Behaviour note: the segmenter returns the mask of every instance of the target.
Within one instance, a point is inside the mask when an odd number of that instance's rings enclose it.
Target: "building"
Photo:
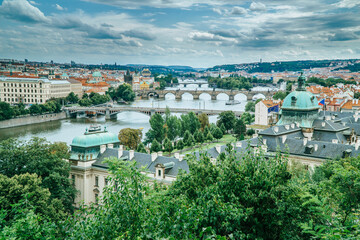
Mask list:
[[[63,80],[53,80],[51,81],[45,78],[0,78],[0,100],[12,104],[24,103],[25,104],[34,104],[38,103],[40,104],[45,103],[48,99],[52,98],[56,98],[65,97],[71,92],[71,86],[70,82]]]
[[[71,177],[79,194],[75,201],[76,207],[83,203],[88,204],[91,202],[96,202],[98,197],[102,195],[104,188],[109,182],[107,177],[109,174],[108,169],[108,165],[105,160],[108,158],[114,158],[120,161],[135,161],[137,166],[143,174],[147,175],[153,181],[159,181],[168,184],[175,180],[177,175],[181,169],[188,172],[189,168],[187,162],[178,154],[174,157],[168,157],[162,156],[162,152],[149,154],[134,152],[133,150],[127,151],[121,146],[117,135],[109,132],[105,128],[102,130],[97,126],[85,131],[84,135],[78,136],[74,138],[71,144],[71,152],[69,161],[71,164]]]
[[[264,125],[266,126],[274,124],[278,121],[278,114],[280,107],[280,101],[266,99],[259,102],[255,105],[255,124],[258,125]]]
[[[150,85],[146,82],[144,81],[140,83],[140,90],[149,90]]]
[[[82,86],[81,82],[78,81],[74,79],[69,79],[66,81],[70,82],[71,86],[69,87],[71,88],[70,91],[77,95],[78,95],[79,98],[81,98],[83,94]]]
[[[148,69],[146,68],[141,71],[141,75],[144,77],[150,77],[151,75],[151,71]]]

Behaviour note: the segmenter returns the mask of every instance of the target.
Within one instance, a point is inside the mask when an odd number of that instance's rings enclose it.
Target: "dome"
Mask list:
[[[97,71],[93,73],[92,76],[95,77],[102,77],[101,73]]]
[[[284,100],[282,107],[282,109],[293,110],[310,110],[319,109],[319,107],[317,99],[311,92],[305,91],[294,91],[289,94]]]
[[[78,136],[73,139],[72,142],[71,146],[82,147],[90,147],[103,145],[113,143],[119,143],[119,140],[117,135],[109,132],[99,132],[101,133],[85,134],[81,136]]]

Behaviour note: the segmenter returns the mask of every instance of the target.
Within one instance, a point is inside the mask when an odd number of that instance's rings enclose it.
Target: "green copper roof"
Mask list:
[[[98,132],[100,133],[96,133],[79,136],[75,137],[72,142],[71,146],[84,147],[89,147],[98,146],[111,143],[119,143],[119,140],[117,135],[109,132]]]
[[[294,91],[289,94],[284,100],[282,107],[282,109],[297,110],[308,110],[319,109],[319,107],[317,99],[313,94],[307,91]]]
[[[93,73],[92,76],[95,77],[102,77],[101,73],[97,71]]]

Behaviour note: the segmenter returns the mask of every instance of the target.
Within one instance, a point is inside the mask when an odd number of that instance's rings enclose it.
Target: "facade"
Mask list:
[[[280,106],[280,101],[268,100],[266,99],[259,102],[255,105],[255,124],[258,125],[262,125],[266,126],[277,123],[278,118],[278,114]]]
[[[140,83],[140,90],[149,90],[149,86],[150,88],[149,84],[144,81]]]
[[[148,69],[146,68],[141,71],[141,75],[144,77],[150,77],[151,75],[151,71]]]
[[[48,99],[53,98],[66,97],[71,91],[71,86],[70,82],[63,80],[55,80],[51,81],[47,79],[43,78],[0,78],[0,100],[12,104],[24,103],[25,104],[34,104],[38,103],[41,104],[45,103]]]
[[[83,94],[82,86],[81,82],[78,81],[73,79],[68,79],[67,81],[71,83],[70,90],[72,92],[77,95],[81,98]]]
[[[168,184],[175,180],[177,175],[181,169],[187,172],[189,171],[187,163],[178,153],[175,157],[164,157],[161,152],[149,154],[135,152],[131,150],[126,152],[120,144],[117,135],[109,132],[105,128],[102,132],[98,127],[92,127],[84,133],[84,135],[75,137],[72,142],[71,147],[71,155],[69,161],[71,164],[71,177],[79,194],[75,201],[77,207],[82,203],[88,204],[92,202],[97,202],[98,197],[102,195],[105,186],[109,184],[108,175],[109,177],[108,166],[105,160],[109,158],[114,158],[120,161],[135,161],[138,168],[153,181],[159,181]]]

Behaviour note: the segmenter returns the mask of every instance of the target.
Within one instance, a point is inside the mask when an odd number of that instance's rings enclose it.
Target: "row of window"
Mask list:
[[[28,89],[24,89],[24,92],[33,93],[37,93],[37,92],[36,88],[35,90],[31,89],[32,90]],[[4,92],[17,92],[17,89],[10,89],[10,88],[8,89],[4,88]],[[22,89],[19,89],[19,92],[22,92]],[[42,90],[39,90],[40,93],[42,93]]]
[[[18,83],[20,84],[14,83],[4,83],[3,86],[8,87],[38,87],[37,84],[26,84],[24,83],[25,84]],[[42,83],[39,84],[40,88],[42,87]]]
[[[17,102],[32,103],[43,103],[43,101],[41,98],[39,101],[36,99],[26,99],[10,98],[5,98],[1,101],[5,101],[7,100],[9,102]]]
[[[26,94],[18,94],[20,95],[14,94],[3,94],[3,96],[14,97],[30,97],[38,98],[45,97],[40,95]]]

